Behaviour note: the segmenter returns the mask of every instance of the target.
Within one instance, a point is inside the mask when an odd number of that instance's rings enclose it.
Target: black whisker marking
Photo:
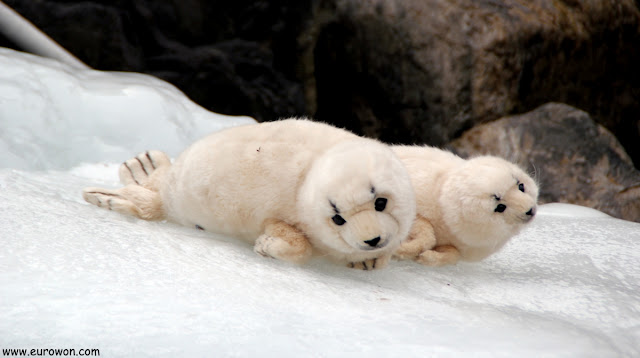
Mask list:
[[[336,214],[339,214],[340,212],[335,203],[330,200],[329,201],[330,204],[334,210]]]

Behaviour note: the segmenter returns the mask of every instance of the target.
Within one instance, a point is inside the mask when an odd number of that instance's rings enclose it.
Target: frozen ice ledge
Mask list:
[[[256,122],[252,118],[220,115],[206,110],[193,102],[171,84],[151,76],[137,73],[111,72],[76,69],[56,61],[0,47],[0,130],[0,167],[30,170],[55,169],[67,169],[85,162],[110,161],[121,162],[140,152],[162,145],[162,150],[174,157],[194,141],[209,133],[226,127]]]

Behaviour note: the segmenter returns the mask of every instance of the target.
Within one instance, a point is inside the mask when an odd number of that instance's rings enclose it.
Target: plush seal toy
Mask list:
[[[309,120],[290,119],[281,121],[235,127],[217,132],[194,143],[172,163],[164,153],[157,151],[143,153],[121,165],[119,172],[124,187],[119,189],[85,188],[83,198],[94,205],[149,220],[169,220],[183,225],[247,240],[254,243],[254,251],[261,255],[301,264],[315,252],[352,267],[368,270],[384,267],[400,244],[408,235],[415,216],[415,201],[410,179],[404,166],[389,147],[375,140],[363,138],[344,130]]]
[[[414,260],[427,266],[440,266],[455,263],[459,260],[476,261],[483,259],[496,252],[512,237],[534,218],[536,213],[538,190],[536,182],[517,166],[503,159],[492,156],[482,156],[466,160],[449,152],[426,146],[393,146],[392,148],[405,165],[411,177],[416,196],[417,216],[408,240],[404,242],[395,254],[396,258]]]

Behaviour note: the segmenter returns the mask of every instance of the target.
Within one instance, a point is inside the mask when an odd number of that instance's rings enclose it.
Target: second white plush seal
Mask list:
[[[476,261],[483,259],[496,252],[534,218],[537,206],[538,188],[534,180],[517,166],[501,158],[493,156],[482,156],[466,160],[449,152],[426,146],[393,146],[393,150],[402,160],[410,174],[416,194],[417,216],[408,240],[404,242],[395,255],[398,259],[410,259],[429,266],[440,266],[455,263],[459,260]]]
[[[374,140],[362,138],[344,130],[313,121],[291,119],[280,121],[230,128],[213,134],[193,144],[172,164],[164,153],[156,151],[146,152],[124,163],[120,169],[120,177],[125,187],[118,189],[86,188],[83,193],[85,200],[101,207],[151,220],[167,219],[187,226],[240,238],[254,243],[254,250],[262,255],[293,262],[305,262],[314,251],[355,268],[374,269],[384,267],[395,250],[407,236],[415,216],[415,200],[409,176],[402,163],[387,146]]]

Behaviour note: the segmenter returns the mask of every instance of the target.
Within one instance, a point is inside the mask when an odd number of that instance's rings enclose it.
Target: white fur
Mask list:
[[[362,138],[344,130],[312,121],[291,119],[281,121],[230,128],[213,134],[193,144],[179,156],[172,165],[157,152],[144,153],[124,164],[120,174],[125,187],[114,191],[95,188],[85,188],[85,199],[97,205],[113,209],[113,199],[124,200],[135,197],[129,193],[122,194],[123,190],[143,191],[143,203],[133,203],[137,207],[148,205],[149,200],[144,197],[149,191],[155,193],[162,204],[157,214],[144,216],[135,210],[119,210],[142,218],[166,219],[188,226],[237,237],[254,243],[254,250],[262,255],[294,262],[304,262],[313,251],[354,267],[368,269],[384,267],[393,252],[408,235],[415,213],[415,200],[408,173],[401,162],[388,147],[374,140]],[[387,206],[381,213],[373,208],[376,198],[387,198]],[[336,214],[333,204],[347,223],[339,227],[331,219]],[[379,242],[373,247],[366,242],[380,236]],[[151,171],[151,162],[165,163]],[[110,199],[112,204],[98,204]]]
[[[396,253],[396,257],[403,259],[413,259],[426,265],[436,266],[455,263],[459,260],[478,261],[498,251],[508,240],[519,232],[535,215],[538,192],[538,188],[534,180],[517,166],[501,158],[490,156],[483,156],[465,160],[449,152],[430,147],[408,146],[394,146],[393,150],[403,162],[410,174],[416,195],[417,218],[409,238]],[[507,208],[502,212],[496,212],[496,208],[500,203]],[[524,193],[520,189],[519,183],[523,185]]]

